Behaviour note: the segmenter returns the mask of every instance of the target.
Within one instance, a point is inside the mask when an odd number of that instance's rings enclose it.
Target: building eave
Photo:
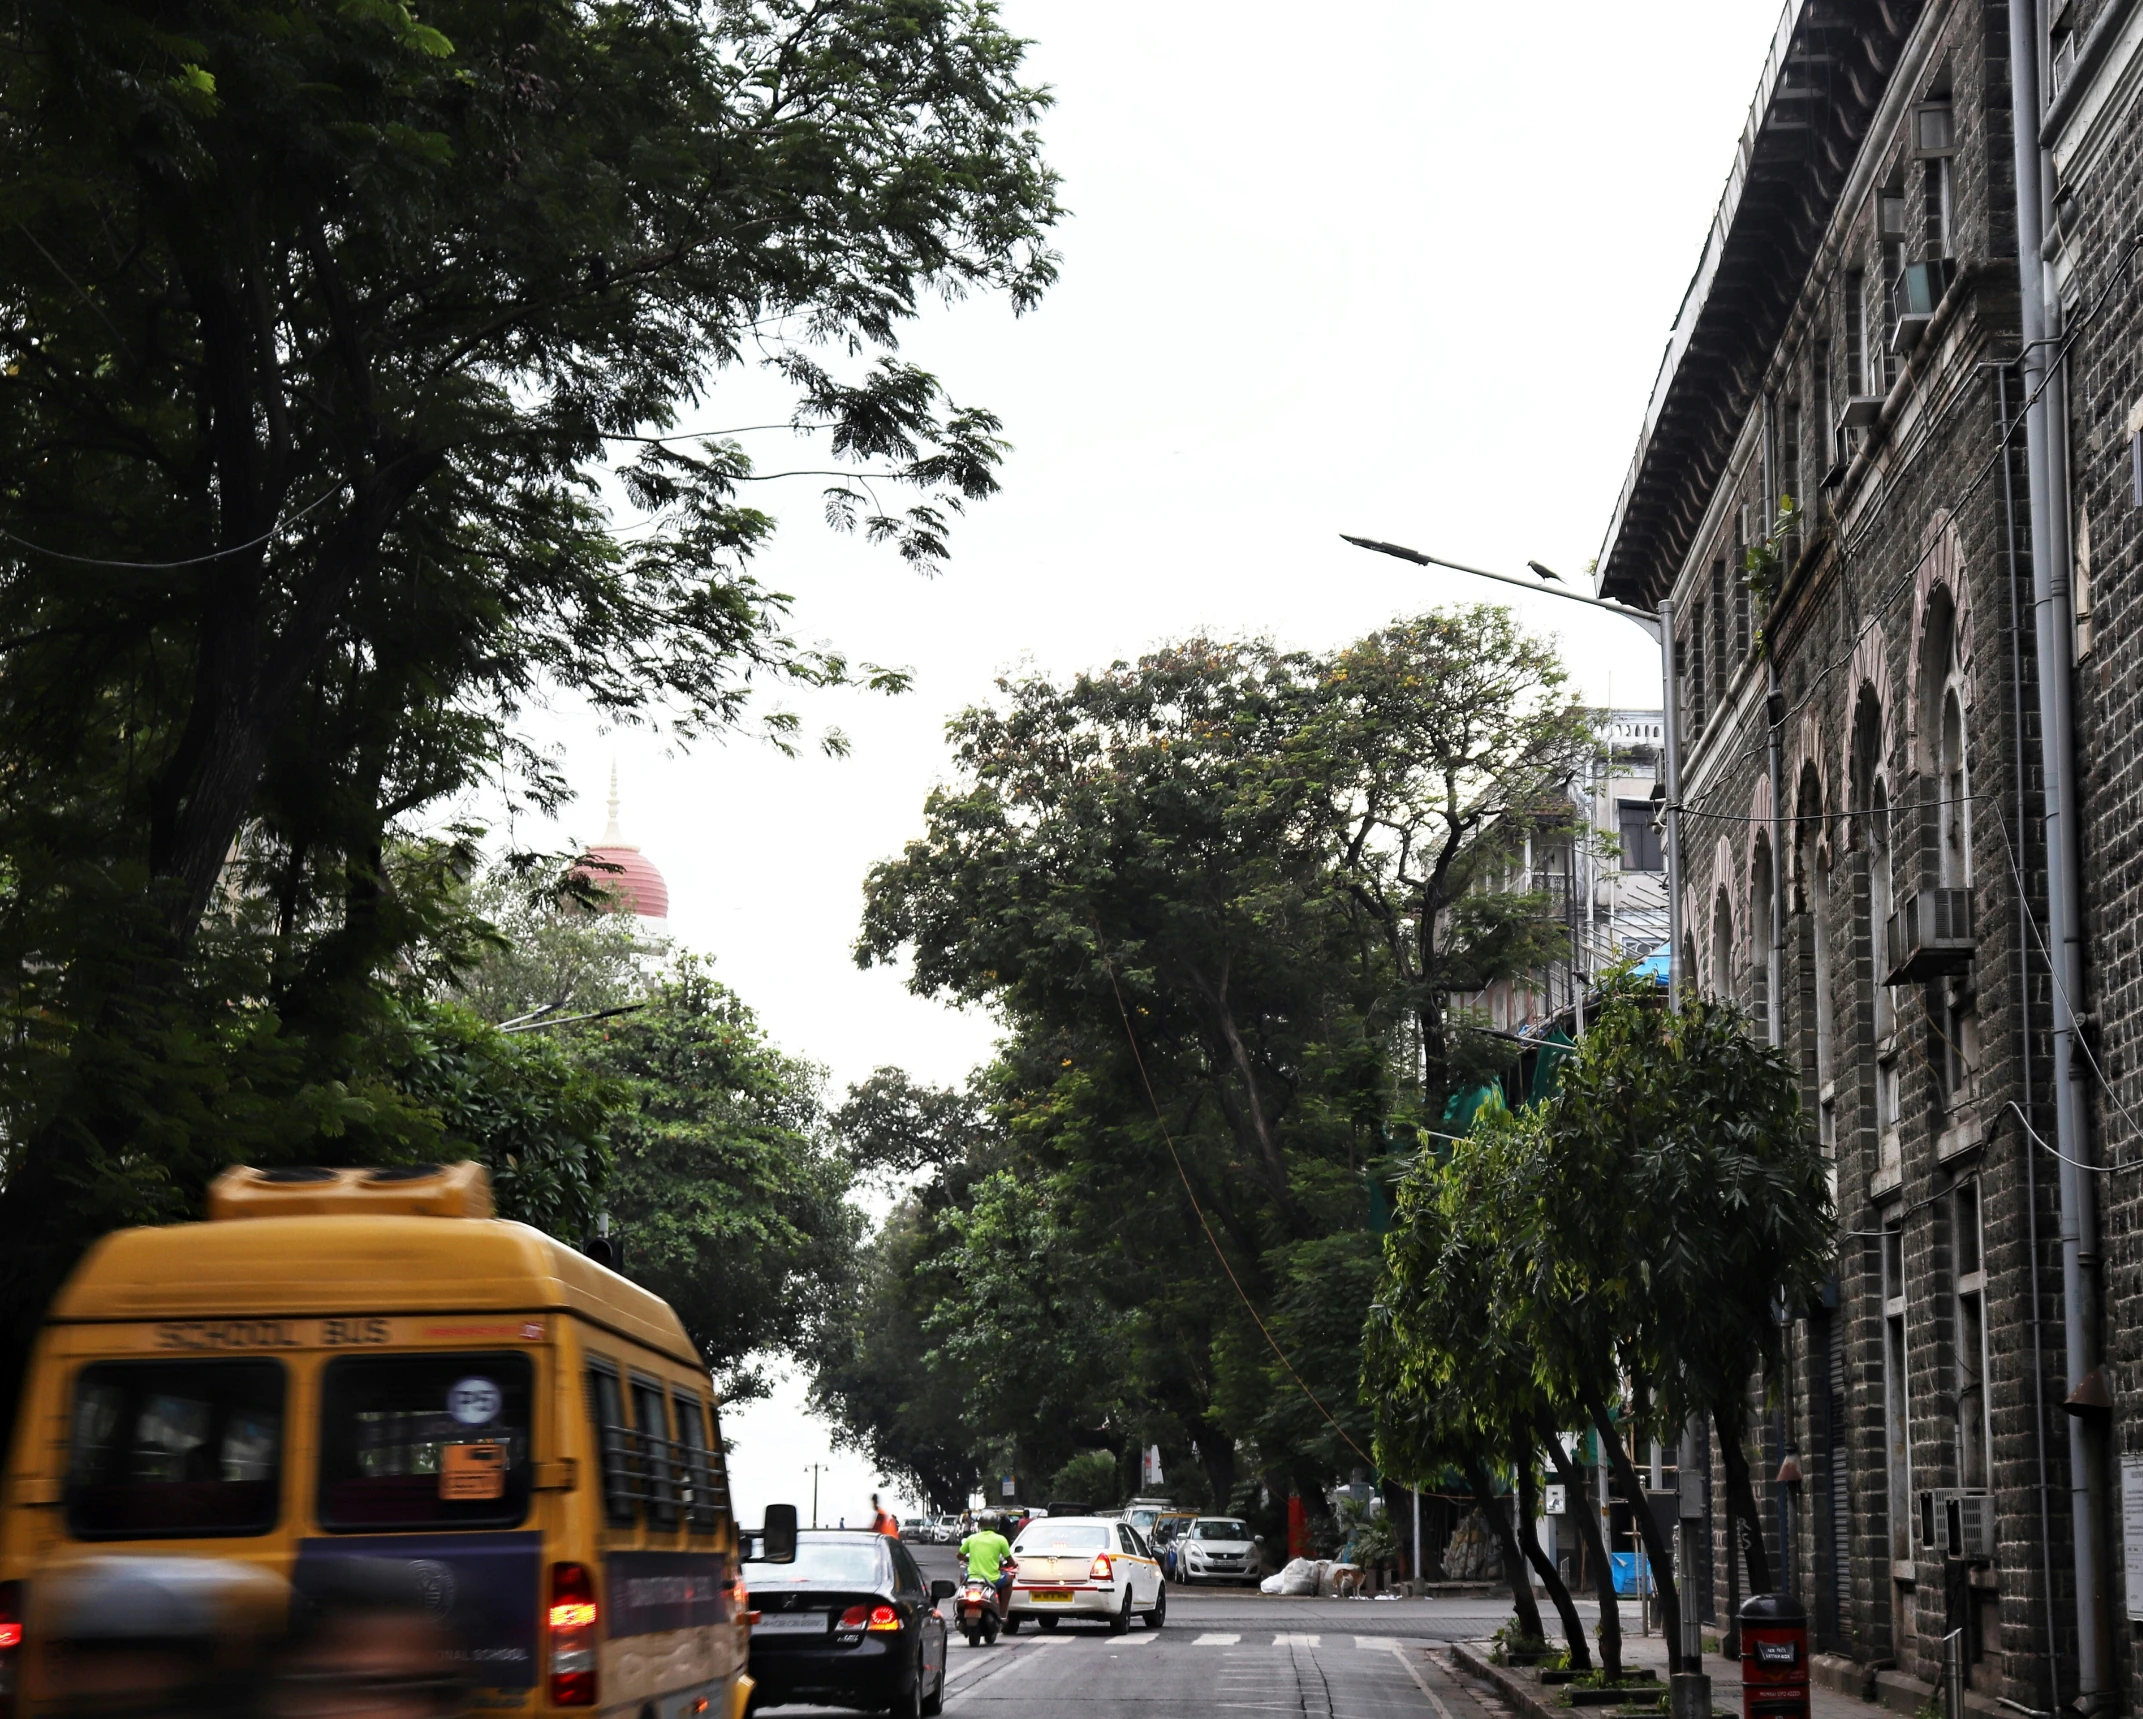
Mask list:
[[[1633,458],[1615,506],[1598,563],[1600,594],[1646,608],[1663,598],[1690,546],[1706,497],[1714,489],[1831,220],[1835,205],[1924,0],[1789,0],[1778,24],[1719,204],[1663,353]]]

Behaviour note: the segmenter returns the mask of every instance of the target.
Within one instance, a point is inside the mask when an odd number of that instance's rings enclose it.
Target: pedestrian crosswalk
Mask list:
[[[1028,1636],[1024,1634],[1003,1644],[1008,1647],[1038,1648],[1086,1640],[1099,1631]],[[1420,1644],[1400,1637],[1356,1635],[1351,1637],[1353,1648],[1362,1651],[1389,1652]],[[1189,1646],[1227,1648],[1244,1645],[1246,1638],[1242,1632],[1208,1631],[1191,1638]],[[1275,1632],[1270,1638],[1269,1646],[1319,1648],[1325,1637],[1317,1632]],[[1118,1639],[1116,1646],[1138,1646],[1163,1639],[1161,1633],[1142,1631]],[[1185,1639],[1180,1632],[1168,1632],[1168,1638],[1180,1643]],[[1255,1647],[1261,1644],[1253,1638],[1248,1645]]]

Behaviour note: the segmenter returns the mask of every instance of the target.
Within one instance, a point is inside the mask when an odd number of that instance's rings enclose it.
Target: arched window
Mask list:
[[[1731,900],[1725,886],[1721,884],[1715,895],[1712,930],[1713,936],[1712,988],[1714,997],[1721,1002],[1733,1000],[1737,994],[1733,979],[1733,929]]]
[[[1896,1005],[1892,988],[1883,982],[1889,967],[1888,928],[1894,905],[1888,794],[1879,777],[1872,784],[1864,821],[1868,872],[1868,936],[1873,959],[1875,1036],[1879,1044],[1890,1036],[1896,1026]]]
[[[1828,1161],[1834,1201],[1838,1190],[1835,1066],[1834,962],[1830,924],[1833,909],[1831,863],[1827,849],[1818,850],[1814,871],[1810,906],[1813,934],[1814,1024],[1819,1140]]]
[[[1777,949],[1772,936],[1774,875],[1768,833],[1757,836],[1751,864],[1750,905],[1748,924],[1752,958],[1750,964],[1752,1011],[1759,1029],[1769,1037],[1773,1027],[1771,1013],[1780,994]]]
[[[1864,685],[1856,707],[1851,758],[1855,842],[1865,867],[1863,932],[1869,952],[1869,976],[1872,994],[1868,1018],[1876,1061],[1876,1121],[1880,1146],[1880,1175],[1887,1177],[1901,1172],[1901,1149],[1898,1131],[1901,1107],[1895,994],[1885,981],[1891,968],[1888,933],[1894,898],[1889,793],[1883,774],[1884,761],[1882,708],[1872,688]]]
[[[1935,840],[1936,888],[1968,892],[1973,883],[1971,770],[1966,706],[1967,690],[1955,607],[1947,590],[1937,586],[1928,605],[1920,651],[1923,768],[1927,773]],[[1975,1093],[1979,1046],[1978,1019],[1970,972],[1939,980],[1939,999],[1930,995],[1928,1061],[1934,1072],[1937,1128],[1945,1131],[1963,1119],[1961,1109]]]
[[[1944,689],[1937,755],[1937,786],[1939,810],[1939,883],[1946,888],[1969,888],[1971,884],[1971,844],[1969,775],[1961,697],[1954,680]]]

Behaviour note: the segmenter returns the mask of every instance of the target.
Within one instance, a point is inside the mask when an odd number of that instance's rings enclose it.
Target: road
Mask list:
[[[1460,1675],[1440,1644],[1487,1637],[1509,1619],[1510,1605],[1489,1600],[1351,1601],[1275,1597],[1244,1591],[1170,1588],[1167,1627],[1114,1636],[1103,1626],[1070,1623],[1051,1635],[1028,1632],[973,1649],[955,1634],[949,1642],[946,1712],[953,1719],[1080,1719],[1121,1712],[1161,1719],[1248,1719],[1281,1714],[1303,1719],[1511,1719],[1484,1686]],[[947,1548],[915,1546],[926,1576],[951,1576],[957,1563]],[[802,1719],[806,1708],[779,1710]]]

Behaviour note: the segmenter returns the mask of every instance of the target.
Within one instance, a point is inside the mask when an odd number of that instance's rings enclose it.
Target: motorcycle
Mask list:
[[[987,1578],[969,1574],[964,1578],[957,1603],[957,1623],[971,1647],[993,1643],[1000,1631],[1002,1621],[996,1584]],[[1008,1559],[1003,1566],[1008,1575],[1015,1567]]]

